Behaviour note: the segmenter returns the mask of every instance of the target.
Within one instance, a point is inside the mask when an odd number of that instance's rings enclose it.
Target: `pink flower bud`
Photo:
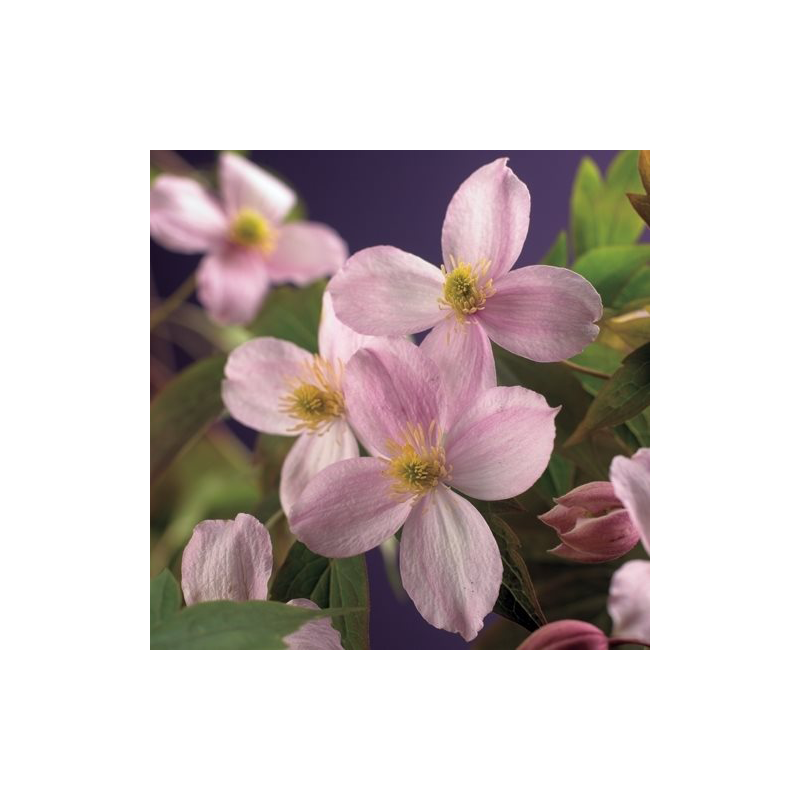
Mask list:
[[[589,623],[576,620],[563,620],[546,624],[530,635],[517,649],[548,650],[609,650],[608,638],[601,630]]]
[[[630,551],[639,541],[639,533],[629,515],[616,495],[611,482],[592,482],[576,488],[556,501],[557,505],[538,519],[556,530],[562,543],[550,551],[559,556],[584,563],[598,563],[616,559]]]

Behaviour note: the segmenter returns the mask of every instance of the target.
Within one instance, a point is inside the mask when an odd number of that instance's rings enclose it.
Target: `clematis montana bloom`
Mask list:
[[[187,606],[200,602],[219,600],[245,601],[267,599],[268,585],[273,563],[271,539],[265,527],[255,518],[247,514],[238,514],[235,520],[207,520],[197,524],[182,556],[182,589]],[[306,623],[284,639],[290,649],[342,649],[340,635],[333,627],[329,619],[321,618]],[[288,604],[314,609],[320,608],[308,599],[296,599]]]
[[[632,560],[623,565],[612,577],[609,593],[608,610],[613,622],[612,636],[650,642],[650,561]],[[610,470],[610,474],[616,493],[626,508],[638,531],[645,549],[650,553],[650,450],[642,447],[632,458],[618,456],[613,459]]]
[[[467,404],[459,399],[460,413],[454,418],[448,411],[447,376],[418,348],[406,340],[392,340],[380,349],[368,346],[358,351],[346,366],[344,380],[350,422],[371,457],[351,458],[329,466],[312,479],[288,515],[292,532],[312,550],[330,557],[349,557],[377,547],[403,526],[399,560],[402,583],[423,617],[434,626],[461,634],[467,640],[474,639],[497,599],[502,577],[502,563],[497,545],[485,520],[472,504],[452,489],[485,501],[514,497],[529,488],[543,472],[552,453],[557,409],[550,408],[542,395],[520,387],[494,387],[476,393]]]
[[[596,481],[577,487],[563,496],[556,499],[557,506],[538,518],[557,531],[562,543],[549,551],[556,555],[584,563],[598,563],[616,559],[628,552],[639,542],[640,536],[628,513],[615,493],[612,483],[607,481]]]
[[[507,159],[501,158],[477,170],[461,185],[448,206],[442,233],[443,264],[440,269],[415,256],[389,246],[372,247],[355,253],[329,284],[337,314],[343,322],[361,333],[377,335],[404,335],[432,328],[438,346],[456,348],[464,362],[474,361],[489,348],[490,339],[511,352],[536,361],[559,361],[581,352],[599,334],[596,322],[602,315],[601,298],[589,282],[572,270],[540,265],[511,270],[520,253],[527,234],[530,215],[530,196],[527,188],[506,165]]]
[[[233,154],[223,154],[220,159],[219,175],[221,202],[196,181],[186,177],[160,175],[151,189],[150,227],[153,238],[168,249],[184,253],[205,253],[197,274],[198,298],[213,319],[222,324],[247,323],[256,315],[272,283],[288,282],[303,285],[339,270],[347,257],[346,245],[335,231],[323,224],[303,221],[284,222],[296,201],[295,193],[278,179],[245,159]]]
[[[318,336],[320,355],[314,355],[290,342],[270,337],[255,338],[232,350],[226,364],[222,392],[224,404],[236,420],[258,431],[281,435],[299,435],[283,463],[280,484],[281,506],[287,514],[310,479],[324,468],[338,461],[359,455],[358,443],[348,423],[342,379],[344,367],[353,354],[364,344],[380,347],[383,340],[358,334],[340,322],[334,313],[329,295],[325,292]]]

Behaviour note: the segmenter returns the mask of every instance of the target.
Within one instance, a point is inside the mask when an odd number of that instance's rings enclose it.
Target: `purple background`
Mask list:
[[[538,263],[561,229],[566,229],[572,182],[581,157],[589,154],[604,171],[617,151],[251,151],[249,158],[284,177],[306,203],[308,218],[326,223],[338,230],[353,252],[368,246],[391,244],[438,265],[441,261],[440,236],[446,207],[456,189],[474,170],[500,156],[509,156],[509,165],[531,191],[532,209],[529,234],[518,264],[522,266]],[[459,636],[437,630],[424,621],[408,598],[398,601],[387,580],[380,551],[375,550],[368,554],[371,601],[371,646],[376,649],[457,649],[469,647]],[[200,257],[174,254],[151,242],[151,277],[160,296],[170,294],[196,267]],[[177,151],[194,166],[208,166],[216,160],[217,151]]]

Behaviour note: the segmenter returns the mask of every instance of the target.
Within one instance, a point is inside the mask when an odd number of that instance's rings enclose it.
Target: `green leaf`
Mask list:
[[[329,559],[314,553],[297,541],[292,547],[276,577],[271,590],[271,599],[286,602],[293,599],[307,598],[313,601],[322,608],[337,607],[360,607],[365,611],[334,619],[333,624],[342,635],[342,644],[345,649],[369,649],[369,597],[366,561],[363,555],[342,559]]]
[[[271,291],[263,307],[249,328],[253,336],[269,336],[289,341],[313,353],[318,351],[317,335],[321,312],[322,296],[326,285],[326,281],[320,281],[303,288],[297,288],[286,286]]]
[[[485,517],[498,545],[503,565],[503,577],[498,598],[493,610],[498,614],[532,631],[547,623],[542,612],[526,565],[521,553],[519,539],[506,521],[490,511]]]
[[[171,572],[165,569],[156,577],[150,580],[150,624],[151,628],[161,623],[179,611],[182,600],[181,591],[177,581]]]
[[[561,267],[568,267],[567,239],[566,232],[562,230],[559,234],[551,247],[539,263],[546,265]]]
[[[535,485],[540,494],[551,500],[564,495],[573,487],[575,468],[573,464],[561,456],[554,453],[551,458],[547,468]]]
[[[601,296],[604,306],[618,308],[625,303],[618,300],[628,285],[640,271],[650,263],[650,248],[648,244],[633,244],[631,245],[612,245],[595,248],[581,255],[574,264],[573,269],[584,277],[591,283]]]
[[[599,244],[595,207],[603,193],[603,180],[599,169],[594,161],[586,156],[580,163],[573,186],[570,207],[571,233],[573,248],[573,254],[575,258]]]
[[[586,415],[565,445],[569,447],[582,441],[587,435],[596,430],[620,424],[640,413],[649,406],[650,399],[649,376],[649,343],[627,355],[620,367],[600,390],[588,410]]]
[[[154,399],[151,405],[150,458],[151,481],[161,473],[183,449],[196,440],[221,414],[223,406],[220,390],[226,356],[213,357],[197,362],[173,378]]]
[[[151,629],[151,649],[287,649],[283,639],[307,622],[325,615],[320,612],[275,602],[261,601],[238,602],[224,601],[215,601],[193,605],[180,612],[169,617]]]

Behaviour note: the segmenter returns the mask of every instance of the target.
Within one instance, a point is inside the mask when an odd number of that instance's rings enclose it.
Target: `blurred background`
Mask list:
[[[529,234],[517,266],[541,263],[561,232],[568,229],[572,185],[581,160],[589,155],[604,172],[618,151],[238,151],[292,185],[301,200],[296,214],[333,226],[346,241],[351,253],[369,246],[391,244],[437,265],[441,263],[440,235],[447,204],[458,187],[474,170],[500,156],[510,157],[509,165],[530,190],[532,206]],[[151,493],[151,576],[170,566],[178,575],[181,551],[196,523],[205,518],[233,518],[238,511],[253,513],[264,521],[274,510],[279,464],[294,439],[262,436],[224,417],[195,440],[154,481]],[[151,240],[151,309],[159,310],[170,297],[179,299],[154,327],[151,320],[151,397],[187,366],[214,354],[225,353],[252,334],[239,329],[216,327],[196,303],[190,280],[201,258],[169,252]],[[367,554],[371,606],[370,637],[373,649],[455,649],[472,647],[514,646],[527,634],[523,627],[491,615],[482,634],[473,644],[428,625],[402,590],[391,556],[377,549]],[[161,171],[198,175],[213,185],[218,151],[151,151],[151,179]],[[582,571],[574,598],[581,601],[581,591],[603,597],[583,614],[565,602],[566,613],[547,614],[552,620],[573,614],[603,624],[606,585],[612,568],[578,566]],[[530,533],[523,545],[537,554],[558,543],[554,533],[543,526]],[[551,575],[545,559],[541,580],[567,582],[572,565],[551,565],[557,574]],[[276,558],[281,558],[292,541],[286,530],[276,531]],[[267,304],[288,298],[293,289],[274,290]],[[535,560],[530,572],[543,605]],[[314,336],[317,319],[307,322]],[[649,241],[647,228],[639,241]],[[629,557],[642,557],[638,547]]]

